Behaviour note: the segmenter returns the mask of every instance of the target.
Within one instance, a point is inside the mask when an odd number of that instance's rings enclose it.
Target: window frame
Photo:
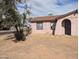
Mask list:
[[[36,30],[43,30],[43,22],[36,22]],[[40,24],[41,24],[41,25]],[[42,26],[41,26],[42,25]]]

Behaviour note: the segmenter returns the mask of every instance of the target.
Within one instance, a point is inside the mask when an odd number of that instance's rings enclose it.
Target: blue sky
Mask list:
[[[28,6],[32,8],[31,9],[32,16],[46,16],[51,13],[54,15],[58,15],[67,13],[68,12],[72,11],[78,8],[77,3],[78,5],[78,0],[31,0],[28,2]]]

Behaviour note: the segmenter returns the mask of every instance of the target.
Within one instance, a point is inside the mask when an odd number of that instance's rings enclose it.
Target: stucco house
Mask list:
[[[49,33],[55,35],[70,35],[77,36],[78,32],[78,10],[74,10],[74,11],[69,12],[63,15],[50,16],[46,16],[34,17],[32,18],[31,23],[32,29],[32,33],[47,33],[48,34]]]

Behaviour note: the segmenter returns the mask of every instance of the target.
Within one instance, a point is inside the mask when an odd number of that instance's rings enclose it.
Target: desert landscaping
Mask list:
[[[30,36],[26,39],[28,40],[17,42],[18,43],[14,42],[15,37],[14,39],[13,34],[6,34],[4,35],[0,35],[0,59],[77,59],[77,38],[78,40],[77,36],[65,36],[67,35],[63,36],[54,36],[50,34],[34,34],[28,35]]]
[[[0,59],[78,59],[78,8],[77,3],[78,5],[78,0],[60,0],[45,0],[43,3],[43,0],[0,0]]]

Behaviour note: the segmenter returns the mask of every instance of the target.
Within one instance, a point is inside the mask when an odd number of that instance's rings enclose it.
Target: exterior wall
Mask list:
[[[75,35],[74,36],[78,35],[78,22],[77,24],[78,20],[78,16],[77,13],[74,17],[74,15],[71,15],[67,17],[60,19],[59,20],[57,23],[55,33],[57,35],[65,35],[65,30],[63,26],[62,25],[62,21],[66,19],[69,19],[71,22],[71,35]]]
[[[62,25],[62,21],[66,19],[69,19],[71,22],[71,35],[77,36],[78,34],[77,35],[78,31],[78,17],[77,13],[74,17],[74,15],[71,15],[69,16],[58,20],[56,26],[55,35],[65,35],[65,30],[63,26]],[[52,34],[52,31],[50,27],[50,22],[43,22],[43,30],[36,30],[36,23],[31,23],[32,29],[32,33],[48,33]]]
[[[43,30],[36,30],[36,23],[31,23],[32,29],[32,33],[52,33],[52,30],[50,28],[50,22],[43,22]]]

